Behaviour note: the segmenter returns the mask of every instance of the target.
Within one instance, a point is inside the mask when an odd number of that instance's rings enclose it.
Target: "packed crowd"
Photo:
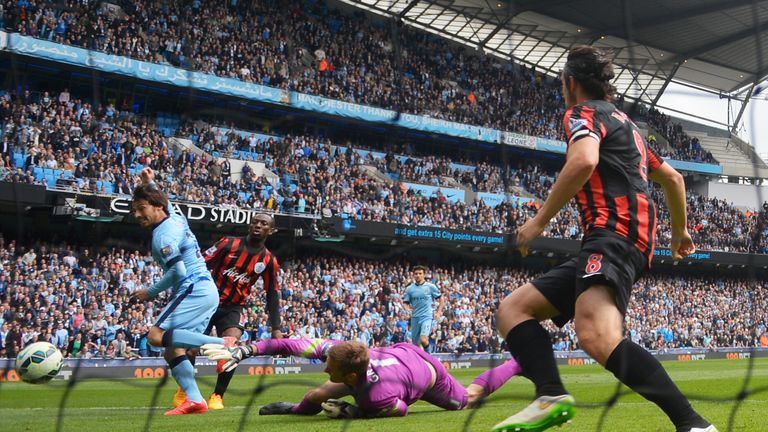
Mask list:
[[[197,71],[364,104],[557,139],[562,110],[557,83],[527,69],[449,45],[436,36],[402,27],[395,36],[386,23],[370,19],[362,13],[347,15],[330,9],[325,2],[295,0],[283,1],[237,2],[228,9],[213,1],[171,2],[125,0],[120,3],[125,14],[107,12],[96,3],[5,2],[5,27],[26,35],[151,62],[168,64]]]
[[[660,133],[668,142],[670,147],[668,149],[658,145],[655,135],[650,134],[648,138],[649,143],[663,156],[679,160],[693,161],[704,163],[717,163],[712,154],[704,149],[701,145],[698,138],[689,136],[684,130],[682,125],[673,121],[671,117],[655,109],[651,109],[645,114],[644,118],[649,126]]]
[[[437,36],[405,27],[394,33],[389,26],[360,12],[350,15],[332,9],[323,1],[290,0],[286,1],[237,2],[226,9],[211,0],[196,0],[191,3],[125,0],[121,2],[122,14],[102,8],[98,2],[6,2],[0,20],[8,30],[39,38],[156,63],[161,63],[236,79],[411,113],[549,138],[563,138],[560,124],[563,111],[558,81],[519,66],[448,44]],[[651,143],[662,155],[682,160],[716,163],[711,154],[701,148],[697,138],[688,136],[679,125],[660,112],[651,109],[645,120],[669,141],[671,149],[657,145],[654,134],[649,135]]]
[[[0,357],[12,357],[27,344],[37,341],[49,341],[61,349],[67,357],[129,358],[159,355],[159,350],[148,345],[146,333],[168,298],[165,294],[148,303],[138,303],[129,299],[130,292],[147,287],[162,276],[162,271],[147,252],[99,248],[77,248],[65,245],[40,244],[27,248],[0,239]],[[282,332],[287,337],[356,339],[370,346],[382,346],[409,340],[408,317],[402,305],[402,293],[410,280],[409,265],[404,262],[372,261],[324,254],[283,261],[280,273]],[[765,315],[768,283],[726,278],[700,278],[658,275],[645,277],[636,286],[627,321],[631,337],[649,349],[688,347],[758,346],[767,324]],[[493,318],[496,306],[503,297],[536,275],[529,270],[475,265],[445,263],[431,269],[429,276],[446,298],[446,306],[430,338],[432,352],[501,352],[504,341],[495,334]],[[260,287],[256,287],[241,318],[247,341],[269,337],[264,299]],[[560,329],[549,324],[554,347],[560,351],[579,348],[572,324]]]
[[[451,46],[435,36],[405,27],[393,35],[390,28],[359,13],[348,15],[329,9],[325,3],[294,0],[287,2],[240,2],[229,8],[221,8],[213,1],[197,0],[190,6],[180,3],[140,2],[132,0],[121,2],[126,15],[106,13],[95,4],[70,3],[65,7],[29,2],[7,4],[5,22],[9,29],[40,38],[157,63],[169,63],[183,68],[365,104],[550,138],[562,138],[559,123],[563,111],[557,80],[548,79],[527,69]],[[669,140],[673,150],[660,152],[677,159],[713,162],[712,156],[702,149],[697,139],[688,137],[679,125],[657,111],[650,111],[647,122]]]
[[[151,166],[157,171],[166,189],[176,200],[281,212],[318,213],[375,221],[493,232],[512,232],[536,211],[539,201],[519,202],[520,193],[544,200],[558,174],[529,161],[514,167],[478,162],[473,171],[451,171],[448,159],[442,156],[410,157],[402,164],[390,153],[383,159],[373,160],[370,152],[365,156],[347,146],[333,146],[329,140],[309,135],[288,135],[279,140],[260,141],[256,145],[260,161],[280,179],[273,183],[246,165],[235,179],[228,160],[219,161],[183,150],[174,154],[167,138],[160,134],[151,121],[106,104],[97,108],[65,91],[57,95],[25,92],[19,95],[7,92],[0,100],[1,167],[7,181],[38,182],[32,174],[35,167],[65,170],[72,173],[72,178],[57,178],[56,186],[73,186],[94,192],[105,192],[105,181],[114,184],[114,193],[131,194],[134,186],[136,166]],[[691,194],[689,198],[690,229],[700,249],[768,252],[768,215],[767,211],[743,212],[724,202]],[[450,179],[478,191],[505,192],[510,199],[494,208],[477,199],[470,203],[450,202],[440,189],[428,197],[406,186],[402,181],[412,180],[430,183],[430,178],[439,178],[442,186]],[[571,202],[556,218],[544,234],[551,237],[579,239],[581,233],[576,205]],[[661,212],[659,231],[660,245],[668,244],[670,230],[665,207],[659,194],[657,198]],[[401,181],[386,182],[369,175],[362,165],[376,165],[386,172],[396,171]],[[24,152],[27,156],[21,167],[11,158],[14,151]],[[183,133],[204,135],[204,131],[183,128]]]
[[[707,198],[701,195],[688,191],[687,195],[688,229],[694,241],[699,249],[733,252],[741,252],[768,253],[768,203],[764,203],[761,209],[744,211],[736,208],[724,200],[716,198]],[[666,205],[658,205],[658,215],[657,236],[659,245],[668,245],[671,238],[670,215]],[[656,202],[660,203],[661,199],[660,189],[654,188],[653,193]]]

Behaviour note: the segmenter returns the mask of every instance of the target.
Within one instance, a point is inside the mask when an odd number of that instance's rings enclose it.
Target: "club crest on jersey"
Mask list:
[[[263,262],[259,262],[254,266],[254,270],[253,271],[258,274],[262,273],[265,270],[266,266]]]
[[[164,246],[160,251],[162,257],[167,257],[171,255],[172,251],[172,247],[170,246]]]
[[[207,256],[213,256],[213,255],[216,251],[216,247],[215,245],[206,250],[204,254]]]
[[[587,126],[589,122],[585,119],[577,118],[572,118],[570,119],[569,120],[569,129],[571,133],[573,133]]]

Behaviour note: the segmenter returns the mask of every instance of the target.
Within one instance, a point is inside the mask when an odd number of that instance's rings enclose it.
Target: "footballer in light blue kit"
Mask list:
[[[431,332],[433,319],[442,315],[444,304],[444,300],[438,288],[433,283],[425,281],[427,268],[423,266],[415,266],[413,269],[414,282],[406,288],[403,300],[406,310],[411,313],[411,318],[410,322],[412,343],[420,346],[426,350],[429,344],[429,336]],[[440,298],[437,314],[434,311],[434,300]]]
[[[166,412],[166,416],[207,412],[207,405],[198,388],[194,376],[194,369],[186,354],[187,348],[195,348],[204,344],[217,343],[232,345],[233,341],[204,335],[207,326],[218,305],[219,299],[218,291],[207,268],[196,239],[183,216],[176,214],[165,193],[159,190],[154,181],[154,173],[149,167],[140,172],[141,184],[135,189],[132,205],[132,213],[142,228],[152,228],[152,255],[164,270],[164,277],[150,288],[135,291],[131,296],[140,301],[148,301],[167,289],[172,288],[173,297],[157,319],[147,336],[151,345],[166,347],[164,355],[174,378],[188,397],[182,405]]]

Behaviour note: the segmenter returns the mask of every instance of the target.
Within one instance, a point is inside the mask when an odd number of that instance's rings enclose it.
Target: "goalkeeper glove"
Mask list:
[[[251,356],[254,354],[253,347],[249,344],[229,348],[220,344],[207,344],[200,347],[200,352],[211,360],[228,360],[221,368],[223,372],[229,372],[235,369],[242,360]]]
[[[342,400],[334,399],[330,399],[325,402],[321,403],[321,406],[325,415],[330,418],[341,419],[357,418],[360,417],[360,411],[358,407]]]

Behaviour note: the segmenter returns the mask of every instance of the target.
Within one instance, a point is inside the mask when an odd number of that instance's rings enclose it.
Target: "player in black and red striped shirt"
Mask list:
[[[209,323],[206,335],[215,327],[218,335],[235,337],[238,341],[244,332],[240,323],[243,307],[248,299],[255,284],[261,279],[265,293],[267,310],[273,338],[281,338],[280,326],[278,273],[279,269],[277,258],[265,247],[265,241],[275,230],[274,218],[266,214],[256,214],[251,220],[248,234],[244,237],[223,237],[204,253],[204,258],[219,291],[220,303]],[[223,409],[223,396],[234,374],[233,370],[219,373],[215,389],[208,402],[209,409]],[[173,402],[183,401],[184,395],[177,392]]]
[[[525,257],[530,242],[540,235],[551,220],[569,200],[575,197],[579,205],[584,232],[580,254],[513,292],[501,302],[497,315],[498,331],[505,337],[511,353],[522,368],[522,374],[535,382],[537,399],[524,410],[498,424],[494,431],[544,429],[564,422],[572,417],[574,400],[566,391],[559,377],[549,334],[538,322],[550,318],[560,327],[573,318],[581,347],[622,382],[659,406],[675,425],[677,432],[714,432],[715,428],[696,413],[656,359],[643,348],[623,337],[623,325],[632,285],[650,265],[655,243],[656,211],[649,191],[648,178],[661,184],[670,210],[672,231],[671,251],[677,261],[696,250],[687,230],[685,188],[682,176],[660,158],[644,141],[635,124],[610,102],[615,89],[610,83],[614,75],[612,61],[605,53],[595,47],[583,46],[571,50],[562,74],[563,94],[567,109],[564,119],[568,147],[565,164],[547,199],[535,217],[525,223],[517,232],[517,246]]]

